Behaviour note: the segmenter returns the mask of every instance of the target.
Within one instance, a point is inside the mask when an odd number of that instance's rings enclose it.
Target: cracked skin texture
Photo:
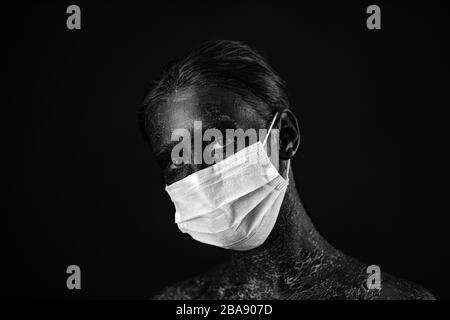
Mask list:
[[[275,274],[268,270],[263,274],[240,281],[239,270],[234,269],[229,263],[225,263],[206,273],[165,288],[152,299],[161,300],[201,300],[205,299],[222,300],[279,300],[353,300],[357,299],[370,300],[386,299],[405,300],[434,300],[433,295],[421,287],[404,280],[397,279],[385,273],[381,275],[382,281],[381,290],[374,289],[368,290],[365,285],[367,279],[366,266],[354,259],[342,257],[326,257],[317,251],[302,263],[293,262],[292,268],[288,268]],[[277,283],[273,282],[274,275]]]
[[[182,300],[198,299],[237,300],[245,299],[256,300],[288,299],[297,300],[353,300],[358,299],[369,300],[388,299],[403,300],[434,300],[433,295],[423,288],[408,281],[396,278],[386,273],[381,272],[381,289],[367,289],[367,265],[342,253],[327,243],[313,227],[303,208],[297,194],[295,184],[292,179],[274,228],[265,242],[260,247],[244,252],[233,251],[230,260],[201,275],[188,279],[167,287],[152,298],[163,300],[173,299]],[[302,219],[301,227],[294,222]]]

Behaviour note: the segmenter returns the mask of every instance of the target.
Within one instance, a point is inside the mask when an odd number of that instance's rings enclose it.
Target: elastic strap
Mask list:
[[[263,146],[265,145],[270,134],[272,128],[274,124],[276,119],[277,119],[278,111],[275,115],[273,120],[270,126],[267,134],[263,142]]]
[[[290,164],[290,160],[289,158],[287,165],[287,169],[286,178],[285,177],[286,181],[290,182],[289,181],[289,176]]]

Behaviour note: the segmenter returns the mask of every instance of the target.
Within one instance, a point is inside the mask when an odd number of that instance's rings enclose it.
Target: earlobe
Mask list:
[[[288,109],[281,111],[279,123],[280,133],[280,147],[279,154],[281,159],[286,160],[291,159],[296,153],[299,147],[300,141],[300,131],[297,119],[293,112]]]

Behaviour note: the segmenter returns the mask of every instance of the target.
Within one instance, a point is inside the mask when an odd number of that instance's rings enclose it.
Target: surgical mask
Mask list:
[[[282,177],[272,163],[264,148],[278,114],[276,114],[263,143],[259,141],[247,147],[211,166],[190,175],[166,187],[167,191],[175,206],[175,221],[181,231],[188,234],[197,241],[227,249],[243,251],[252,249],[261,245],[267,238],[274,226],[288,185],[289,163],[288,160],[286,179]]]

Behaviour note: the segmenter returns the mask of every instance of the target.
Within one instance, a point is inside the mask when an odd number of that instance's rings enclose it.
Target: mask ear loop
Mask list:
[[[275,115],[269,128],[268,133],[264,139],[263,143],[263,147],[265,145],[272,129],[275,122],[277,118],[278,112]],[[289,182],[289,178],[290,164],[290,159],[288,159],[286,174],[285,180],[288,182]]]
[[[287,166],[286,175],[285,179],[288,183],[289,182],[289,178],[290,164],[290,159],[288,159]]]
[[[268,133],[264,139],[263,143],[263,147],[265,145],[272,129],[275,122],[277,118],[278,112],[275,115],[269,128]],[[289,182],[289,178],[290,164],[290,160],[289,158],[287,165],[286,175],[285,179],[288,183]]]
[[[278,112],[277,112],[274,117],[272,122],[270,126],[267,134],[264,139],[263,143],[263,147],[265,145],[269,136],[273,126],[277,118]]]

